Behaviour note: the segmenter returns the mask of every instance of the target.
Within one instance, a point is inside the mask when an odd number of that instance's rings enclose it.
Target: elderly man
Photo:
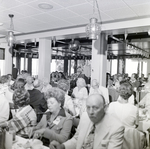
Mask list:
[[[51,149],[55,148],[58,149],[120,149],[122,148],[124,132],[124,126],[121,125],[115,118],[110,115],[105,114],[105,101],[102,95],[98,94],[93,94],[88,97],[86,104],[87,109],[87,113],[84,113],[81,118],[77,131],[73,138],[62,144],[60,144],[56,141],[51,143],[50,146]]]

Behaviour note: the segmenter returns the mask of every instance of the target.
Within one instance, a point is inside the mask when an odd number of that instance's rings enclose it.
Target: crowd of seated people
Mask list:
[[[133,72],[130,78],[128,74],[116,74],[112,76],[111,77],[109,73],[109,76],[107,81],[106,79],[107,84],[106,82],[107,86],[105,86],[109,89],[114,89],[118,94],[117,99],[114,100],[117,100],[119,96],[118,90],[119,91],[120,82],[123,81],[129,81],[131,84],[133,88],[133,94],[128,101],[133,104],[135,104],[133,105],[137,104],[138,101],[136,99],[136,91],[140,91],[141,90],[143,86],[141,85],[143,84],[142,79],[141,80],[138,76],[138,74],[134,73]]]
[[[16,131],[16,134],[21,136],[30,138],[31,137],[41,139],[46,146],[51,146],[51,148],[62,149],[83,148],[87,148],[86,143],[86,139],[94,123],[95,134],[99,140],[94,142],[95,148],[103,147],[107,149],[122,149],[124,131],[127,127],[136,128],[138,124],[138,109],[134,97],[132,102],[129,102],[134,95],[135,88],[139,88],[142,83],[140,83],[146,79],[138,79],[137,75],[133,74],[130,79],[127,74],[116,74],[113,79],[108,73],[107,85],[106,89],[113,88],[118,92],[118,97],[115,102],[108,103],[106,97],[105,92],[102,91],[97,80],[95,79],[91,80],[91,84],[87,85],[86,81],[81,73],[74,78],[68,78],[61,72],[55,72],[50,73],[50,82],[48,78],[44,78],[41,80],[32,77],[29,73],[25,72],[21,74],[14,80],[8,75],[0,77],[0,93],[1,99],[0,106],[3,111],[0,114],[0,127],[8,126]],[[71,80],[75,81],[74,87],[71,86]],[[21,126],[17,127],[15,123],[19,122]],[[145,103],[140,102],[141,106],[145,107]],[[74,133],[72,136],[72,128],[75,127]],[[12,109],[16,109],[14,113]],[[5,103],[5,106],[1,105]],[[72,90],[71,93],[68,91]],[[107,134],[102,133],[103,131]]]

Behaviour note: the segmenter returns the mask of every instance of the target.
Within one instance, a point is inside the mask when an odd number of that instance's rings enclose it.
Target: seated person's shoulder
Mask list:
[[[135,105],[128,103],[127,105],[130,109],[132,111],[137,111],[138,109]]]
[[[108,108],[110,107],[113,108],[111,107],[116,107],[120,105],[121,104],[117,101],[113,101],[115,102],[111,102],[108,107]]]
[[[81,117],[80,120],[81,121],[85,122],[90,121],[89,117],[87,113],[88,112],[83,112]]]
[[[110,121],[111,129],[116,130],[120,128],[120,129],[124,130],[125,128],[121,122],[114,116],[111,115]]]

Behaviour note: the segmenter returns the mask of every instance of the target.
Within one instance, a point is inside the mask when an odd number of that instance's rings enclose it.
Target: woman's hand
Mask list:
[[[2,122],[1,124],[0,122],[0,127],[4,127],[8,126],[8,122]]]
[[[71,97],[74,98],[75,98],[75,96],[72,92]]]
[[[58,142],[54,140],[54,141],[51,142],[49,146],[50,148],[51,149],[65,149],[65,146],[62,144],[61,144]]]
[[[148,110],[149,109],[143,109],[142,112],[142,114],[146,115],[146,114]]]
[[[33,137],[34,139],[41,138],[42,138],[43,135],[45,131],[45,128],[41,128],[43,129],[36,130],[34,133]]]
[[[143,109],[144,107],[145,109],[145,106],[141,104],[139,104],[139,107]]]

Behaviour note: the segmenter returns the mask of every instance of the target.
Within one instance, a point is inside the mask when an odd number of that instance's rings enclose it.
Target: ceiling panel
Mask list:
[[[51,0],[54,2],[62,6],[67,7],[74,6],[75,5],[79,5],[88,1],[84,0]]]
[[[57,28],[66,27],[73,26],[73,23],[71,22],[66,21],[68,20],[60,20],[62,21],[57,22],[59,21],[54,21],[53,23],[55,30]]]
[[[0,12],[6,10],[6,8],[0,6]]]
[[[33,18],[38,19],[41,21],[46,22],[52,22],[60,20],[61,21],[60,19],[52,16],[45,13],[44,13],[37,15],[33,16]],[[63,18],[62,17],[62,19],[63,19]]]
[[[99,18],[99,14],[95,13],[97,14],[94,14],[94,18],[95,16],[98,20],[98,21],[102,21],[102,22],[114,20],[113,18],[102,12],[100,12],[100,16]],[[89,20],[93,15],[91,14],[86,14],[88,15],[83,15],[83,17]],[[100,19],[101,19],[102,20],[100,20]]]
[[[42,21],[34,19],[35,18],[29,17],[24,17],[26,18],[22,18],[17,21],[24,22],[26,24],[31,24],[36,26],[37,24],[41,24],[42,22]]]
[[[121,0],[98,0],[98,5],[100,9],[100,10],[105,11],[112,10],[120,8],[126,8],[127,7],[126,3],[125,3]]]
[[[123,0],[124,2],[130,6],[133,5],[138,5],[146,3],[149,3],[150,1],[150,0]]]
[[[55,25],[51,23],[44,23],[42,24],[38,24],[35,28],[36,31],[40,31],[38,30],[42,31],[54,29]]]
[[[87,24],[88,24],[89,21],[87,21],[89,20],[82,17],[71,17],[73,18],[64,19],[67,21],[72,23],[76,25]]]
[[[64,19],[78,16],[76,13],[69,11],[71,10],[64,9],[60,9],[62,10],[53,11],[49,13],[54,16],[59,18],[59,17]]]
[[[137,16],[135,12],[134,14],[134,10],[133,12],[130,8],[120,8],[122,9],[118,9],[107,11],[104,12],[109,16],[110,16],[115,19],[119,19],[128,18],[136,17]]]
[[[83,4],[72,7],[68,7],[68,9],[80,15],[88,14],[92,14],[92,5],[88,3]],[[85,10],[85,8],[86,8],[86,9]]]
[[[55,10],[63,8],[63,7],[55,3],[50,0],[41,0],[43,1],[39,0],[35,0],[37,1],[34,1],[30,3],[27,4],[35,8],[44,12],[54,11]],[[41,3],[45,3],[49,4],[53,6],[53,8],[49,10],[40,9],[38,6],[38,4],[40,4]]]
[[[5,23],[0,27],[3,28],[5,30],[11,29],[10,28],[10,23],[8,22],[6,23]]]
[[[150,15],[150,3],[146,3],[144,4],[133,6],[131,6],[131,10],[132,8],[134,12],[135,11],[139,16],[147,15]]]
[[[36,15],[41,13],[41,11],[27,5],[23,5],[10,9],[13,10],[15,12],[17,12],[23,15],[28,16]]]
[[[29,23],[28,21],[24,21],[24,19],[20,19],[22,20],[17,20],[14,25],[14,29],[17,31],[24,33],[27,33],[25,32],[29,33],[29,31],[32,32],[34,32],[36,27],[41,23],[34,25],[36,24],[31,23],[33,22]],[[27,20],[30,18],[25,18]]]
[[[0,29],[0,35],[6,35],[7,33],[7,31],[2,29]]]
[[[24,3],[28,3],[36,0],[17,0],[20,2]]]
[[[22,4],[22,3],[16,0],[3,0],[2,2],[1,0],[0,6],[8,9],[9,8],[16,7]]]
[[[50,28],[54,27],[54,24],[50,22],[45,22],[47,23],[41,23],[36,26],[38,28],[41,30],[47,30],[48,28],[52,29]]]
[[[11,10],[7,10],[0,12],[0,22],[4,22],[3,23],[7,22],[8,23],[9,22],[10,24],[10,19],[9,14],[14,14],[13,22],[15,23],[16,20],[24,17],[25,16],[21,14],[13,11]]]
[[[37,31],[35,25],[29,24],[22,24],[20,27],[18,26],[15,27],[16,32],[17,31],[22,30],[24,34],[25,33],[33,32]]]

